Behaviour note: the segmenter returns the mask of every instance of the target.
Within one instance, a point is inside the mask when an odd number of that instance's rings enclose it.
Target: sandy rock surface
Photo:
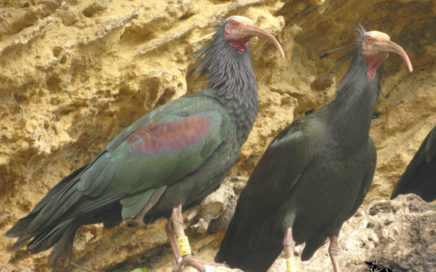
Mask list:
[[[420,272],[436,271],[436,235],[435,231],[436,223],[436,205],[427,203],[415,195],[399,196],[394,201],[382,200],[377,200],[370,203],[367,207],[363,207],[348,221],[344,224],[339,238],[340,248],[340,256],[339,261],[343,270],[361,272],[371,271],[365,262],[371,262],[381,267],[389,268],[396,272],[405,272],[409,271]],[[302,262],[300,266],[302,271],[311,271],[315,272],[328,271],[333,271],[328,254],[328,242],[318,250],[312,259],[306,262]],[[284,271],[285,261],[278,259],[275,264],[269,271]]]
[[[360,208],[353,217],[344,224],[339,238],[340,252],[339,263],[343,271],[365,272],[371,271],[365,262],[370,262],[381,267],[389,268],[396,272],[425,272],[436,271],[436,204],[427,203],[417,196],[411,195],[401,195],[393,200],[376,200]],[[321,247],[309,261],[298,261],[298,265],[301,271],[318,272],[333,271],[328,252],[328,241]],[[201,259],[211,261],[218,250],[219,244],[215,241],[210,241],[210,236],[200,235],[194,229],[191,236],[198,238],[195,243],[195,255]],[[168,257],[170,252],[168,247],[168,255],[160,253],[150,257],[150,261],[143,264],[152,271],[170,271],[174,266],[174,260]],[[286,271],[286,264],[283,252],[273,265],[267,272]],[[240,270],[223,267],[206,266],[208,271],[240,271]],[[298,245],[295,250],[295,255],[299,256],[303,249],[304,245]],[[228,204],[227,208],[233,213],[233,206]],[[185,271],[198,271],[193,268],[189,268]],[[230,188],[227,183],[221,187]]]
[[[46,271],[47,252],[30,257],[22,250],[15,253],[10,251],[13,241],[1,235],[17,220],[24,215],[63,177],[94,158],[112,138],[145,113],[173,99],[200,90],[206,81],[191,76],[189,72],[195,61],[191,53],[200,47],[209,27],[225,17],[236,14],[250,17],[258,25],[274,34],[282,44],[287,58],[280,59],[273,46],[263,39],[254,39],[250,44],[259,90],[259,117],[230,176],[248,176],[270,140],[293,120],[321,107],[333,99],[339,74],[322,83],[318,80],[333,64],[339,53],[323,59],[318,57],[327,50],[354,41],[356,37],[356,23],[361,23],[368,29],[376,29],[387,33],[408,52],[414,66],[414,73],[409,74],[399,56],[391,56],[384,66],[384,79],[371,130],[378,152],[377,170],[371,190],[361,211],[367,209],[369,202],[386,200],[396,182],[424,138],[436,122],[436,6],[433,0],[380,0],[370,1],[348,0],[329,1],[311,0],[237,0],[233,1],[217,0],[116,1],[112,0],[6,0],[0,2],[0,271]],[[74,262],[97,271],[124,271],[125,267],[151,266],[150,260],[155,264],[173,264],[163,228],[166,221],[161,219],[147,226],[127,223],[111,230],[104,230],[99,226],[86,226],[79,234],[74,247]],[[226,219],[212,219],[221,208],[213,204],[204,210],[213,214],[201,217],[205,222],[192,222],[193,248],[205,248],[204,254],[210,261],[219,245]],[[350,243],[349,251],[358,252],[356,241],[342,234],[341,239]],[[367,256],[386,261],[376,254],[381,244],[375,244]],[[304,271],[321,271],[311,261],[312,266]],[[362,266],[363,256],[352,260]],[[241,189],[245,181],[233,181]],[[407,252],[418,258],[421,251]],[[366,229],[351,219],[357,229]],[[204,233],[209,227],[218,234]],[[322,248],[316,255],[327,254]],[[400,265],[410,268],[394,259]]]

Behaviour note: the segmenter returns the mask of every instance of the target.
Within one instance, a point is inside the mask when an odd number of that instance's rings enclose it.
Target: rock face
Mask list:
[[[409,271],[420,272],[434,271],[436,264],[436,235],[434,230],[436,226],[436,206],[425,202],[415,195],[397,197],[394,201],[380,200],[373,201],[366,207],[362,207],[350,220],[345,223],[341,231],[340,244],[341,255],[340,260],[343,270],[361,272],[371,271],[365,262],[371,262],[382,267],[389,268],[396,272],[405,272]],[[328,243],[318,250],[313,259],[301,264],[301,271],[332,271],[330,260],[327,253]],[[283,271],[284,261],[279,259],[270,271]]]
[[[113,137],[142,115],[168,101],[198,90],[206,84],[187,73],[195,61],[190,53],[198,48],[209,26],[228,16],[236,14],[247,16],[279,38],[288,58],[280,59],[272,46],[261,39],[250,42],[259,89],[260,111],[255,127],[243,149],[237,164],[232,170],[231,176],[248,176],[272,137],[296,118],[321,107],[333,99],[339,74],[324,82],[319,80],[340,54],[320,60],[319,56],[325,51],[353,41],[356,37],[356,23],[360,22],[367,28],[386,32],[408,52],[415,69],[414,74],[408,74],[400,58],[392,55],[384,67],[384,81],[370,132],[379,151],[376,175],[366,203],[387,198],[400,175],[428,132],[436,123],[436,7],[433,0],[386,0],[364,1],[354,0],[320,1],[289,0],[283,1],[263,0],[168,0],[164,1],[64,0],[8,0],[0,2],[0,233],[4,233],[15,221],[24,215],[64,176],[94,158]],[[101,226],[84,227],[75,243],[74,262],[96,270],[118,271],[127,267],[150,266],[150,260],[158,264],[172,264],[163,227],[166,221],[162,219],[148,226],[125,224],[112,230],[102,230]],[[388,237],[361,248],[366,254],[350,261],[361,264],[364,255],[387,265],[397,263],[405,269],[419,270],[410,266],[431,243],[424,237],[419,240],[419,223],[413,224],[410,230],[404,222],[404,231],[410,231],[410,238],[424,243],[422,247],[406,248],[406,255],[393,255],[393,260],[383,259],[379,249],[390,250],[400,245]],[[203,249],[200,253],[211,260],[218,246],[226,219],[214,219],[215,214],[195,219],[192,239],[194,248]],[[0,235],[0,271],[46,271],[47,252],[29,258],[22,250],[15,253],[10,251],[13,241]],[[358,252],[358,240],[343,232],[345,250]],[[203,211],[215,213],[221,209],[213,199]],[[423,223],[433,219],[414,218],[410,209],[403,216]],[[312,261],[305,271],[322,271]],[[358,224],[349,228],[365,228],[353,218],[348,224]],[[207,228],[219,232],[215,235],[201,234]],[[365,213],[366,206],[361,209],[361,218],[369,219],[371,215]],[[400,256],[408,256],[409,264],[401,262]],[[231,181],[238,186],[239,191],[243,181]],[[321,248],[317,256],[327,253]],[[234,202],[236,198],[230,198],[226,204]],[[435,257],[428,252],[427,260]]]
[[[339,238],[340,250],[339,262],[343,271],[364,272],[371,271],[365,262],[371,262],[375,265],[391,269],[396,272],[424,272],[435,271],[436,263],[436,206],[425,202],[416,195],[401,195],[392,201],[384,200],[376,200],[365,207],[361,207],[353,217],[344,224]],[[301,271],[319,272],[332,271],[332,267],[328,253],[328,242],[315,253],[309,261],[303,262],[299,261],[298,265]],[[273,272],[286,271],[286,265],[284,253],[267,272]],[[172,263],[159,262],[151,267],[151,271],[171,271]],[[211,244],[198,249],[196,253],[206,259],[212,252],[213,245]],[[207,267],[212,271],[240,271],[224,268],[214,269]],[[298,257],[302,251],[303,246],[296,246],[295,253]],[[193,269],[188,271],[197,271]]]

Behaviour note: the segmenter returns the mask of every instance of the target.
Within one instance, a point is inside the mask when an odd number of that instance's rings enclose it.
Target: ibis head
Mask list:
[[[231,46],[238,50],[241,53],[245,51],[251,38],[255,36],[264,37],[270,40],[280,53],[281,57],[285,57],[284,52],[280,44],[276,38],[271,34],[260,28],[255,25],[252,20],[246,17],[240,16],[232,16],[226,19],[224,29],[224,36]]]
[[[391,52],[397,54],[401,56],[405,62],[409,71],[412,72],[413,68],[409,58],[406,52],[401,46],[390,40],[390,36],[385,33],[378,31],[369,31],[364,33],[364,36],[362,41],[361,50],[362,55],[366,62],[368,67],[367,71],[367,75],[370,80],[374,79],[377,69],[388,57]]]

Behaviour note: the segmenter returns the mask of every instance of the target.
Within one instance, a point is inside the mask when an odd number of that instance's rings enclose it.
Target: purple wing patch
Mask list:
[[[174,150],[194,144],[205,136],[209,129],[213,118],[209,116],[204,117],[199,114],[197,114],[183,119],[165,123],[157,123],[146,125],[141,127],[134,133],[127,138],[126,142],[131,152],[148,152],[156,154],[168,149]]]

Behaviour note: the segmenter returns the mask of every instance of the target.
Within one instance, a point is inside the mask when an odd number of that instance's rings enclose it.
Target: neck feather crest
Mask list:
[[[200,59],[194,67],[196,75],[207,75],[209,81],[208,88],[212,89],[218,99],[229,111],[235,120],[240,130],[239,137],[241,141],[245,141],[257,115],[258,105],[257,83],[253,69],[250,52],[248,48],[242,52],[228,43],[230,42],[224,38],[224,24],[216,26],[217,31],[209,42],[202,48],[195,53]]]

